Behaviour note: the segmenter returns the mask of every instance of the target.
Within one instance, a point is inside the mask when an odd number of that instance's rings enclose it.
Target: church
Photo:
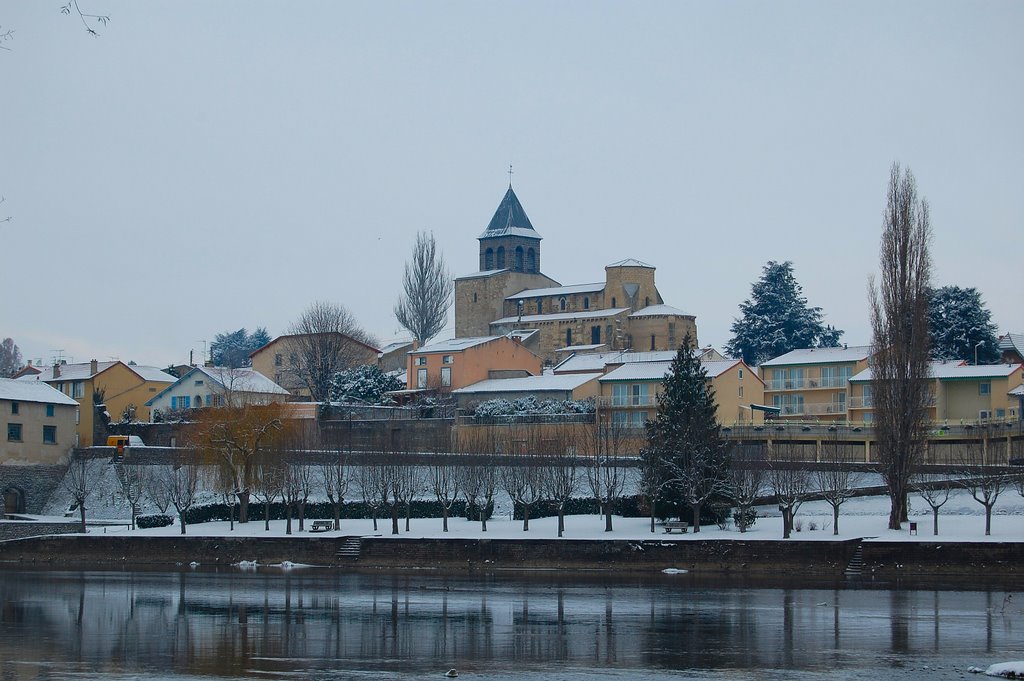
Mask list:
[[[657,351],[676,350],[688,333],[696,346],[697,333],[695,316],[665,303],[655,284],[655,267],[635,259],[626,259],[605,266],[603,281],[565,286],[541,272],[541,235],[534,229],[511,184],[484,232],[479,237],[479,270],[455,279],[455,331],[457,337],[501,335],[515,331],[533,351],[542,357],[546,365],[553,365],[575,352],[593,352],[611,350]]]

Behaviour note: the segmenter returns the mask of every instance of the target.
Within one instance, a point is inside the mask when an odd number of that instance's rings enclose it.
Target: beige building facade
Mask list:
[[[795,350],[763,363],[759,368],[765,386],[764,403],[779,410],[776,418],[794,420],[846,421],[851,388],[849,384],[851,377],[867,368],[870,356],[870,346],[844,346],[835,348],[815,348]]]
[[[44,383],[10,379],[0,379],[0,412],[4,426],[5,437],[0,444],[0,465],[13,464],[36,464],[55,465],[66,461],[77,441],[77,427],[80,413],[77,401]]]

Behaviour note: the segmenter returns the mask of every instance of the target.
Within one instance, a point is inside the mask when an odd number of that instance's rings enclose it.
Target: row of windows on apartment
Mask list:
[[[23,424],[19,423],[8,423],[7,430],[7,440],[10,442],[23,442]],[[56,444],[57,440],[57,434],[56,426],[48,425],[42,426],[42,442],[45,444]]]
[[[425,389],[429,386],[428,375],[428,370],[425,368],[417,369],[417,389]],[[451,387],[451,367],[442,367],[440,371],[440,387]]]
[[[72,382],[58,382],[53,385],[56,389],[69,396],[76,399],[82,398],[84,395],[84,381],[74,381]]]
[[[45,413],[46,417],[54,417],[55,413],[55,404],[45,404]],[[18,415],[20,412],[20,403],[15,401],[11,403],[11,415]]]
[[[171,410],[198,408],[202,408],[204,405],[203,395],[196,395],[193,401],[191,396],[171,396]],[[219,395],[208,395],[206,401],[206,406],[213,407],[217,407],[224,406],[225,402],[223,396]]]
[[[767,389],[772,390],[811,388],[828,388],[845,387],[847,383],[853,374],[853,366],[843,366],[839,367],[821,367],[816,377],[802,367],[793,367],[774,369],[767,383]]]
[[[612,384],[612,407],[631,406],[653,406],[657,404],[658,396],[657,386],[645,383],[631,384]],[[738,397],[744,397],[743,386],[738,386]],[[649,391],[649,387],[654,389]]]
[[[289,356],[289,364],[292,366],[297,366],[299,362],[297,353],[291,353]],[[283,366],[283,355],[278,353],[279,354],[275,354],[274,361],[274,366]]]

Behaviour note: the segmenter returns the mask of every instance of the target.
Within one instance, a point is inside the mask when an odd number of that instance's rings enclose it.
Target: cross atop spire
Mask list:
[[[513,167],[511,163],[510,163],[508,172],[509,176],[509,188],[512,188],[512,183]]]

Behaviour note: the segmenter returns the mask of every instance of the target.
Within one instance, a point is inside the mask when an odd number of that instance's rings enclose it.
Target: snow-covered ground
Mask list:
[[[841,507],[839,535],[833,535],[831,508],[824,502],[805,503],[797,513],[796,522],[803,529],[793,533],[793,539],[824,541],[868,537],[886,541],[933,541],[932,519],[929,507],[917,496],[912,496],[910,518],[917,523],[918,535],[912,536],[906,523],[901,531],[886,530],[889,501],[884,497],[853,498]],[[337,534],[409,538],[492,538],[547,539],[557,538],[557,517],[531,519],[529,532],[524,532],[522,520],[510,520],[507,506],[488,522],[486,534],[482,532],[480,523],[458,518],[449,518],[449,533],[443,533],[441,519],[412,519],[407,533],[404,518],[399,519],[399,535],[392,535],[390,519],[379,519],[376,532],[371,520],[343,520],[340,532],[310,533],[311,519],[307,519],[305,532],[299,533],[297,520],[293,521],[293,536],[325,537]],[[995,507],[991,536],[985,537],[983,508],[964,491],[955,491],[940,513],[938,539],[944,542],[963,541],[1024,541],[1024,500],[1014,489],[1002,493]],[[593,514],[566,517],[565,539],[651,539],[649,518],[613,517],[613,532],[604,532],[604,519]],[[782,534],[782,522],[776,509],[762,506],[756,524],[744,534],[733,527],[702,526],[700,533],[666,535],[660,526],[655,529],[658,539],[685,541],[702,539],[737,540],[780,539]],[[272,520],[268,532],[261,517],[243,525],[235,523],[233,531],[227,522],[211,522],[187,526],[187,534],[194,536],[234,536],[273,537],[286,536],[286,520]],[[93,527],[93,532],[169,535],[181,534],[177,524],[168,527],[129,531],[126,526]]]

